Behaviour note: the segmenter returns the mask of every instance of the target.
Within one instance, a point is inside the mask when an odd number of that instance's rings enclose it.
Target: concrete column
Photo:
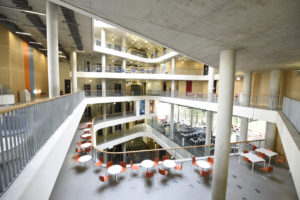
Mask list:
[[[175,93],[175,80],[172,80],[171,83],[171,97],[174,97]]]
[[[236,53],[234,50],[223,50],[220,54],[220,66],[219,64],[220,72],[220,83],[218,103],[217,123],[218,125],[216,128],[216,139],[214,161],[214,168],[212,188],[212,200],[218,200],[225,199],[226,197],[227,180],[228,174],[228,164],[229,160],[230,144],[232,117],[233,104],[234,86],[235,75]]]
[[[122,104],[121,104],[123,116],[126,116],[126,102],[122,102]]]
[[[177,115],[177,122],[179,122],[180,118],[179,114],[180,112],[179,113],[180,109],[179,111],[180,107],[181,106],[176,106],[178,107],[177,112],[178,112]]]
[[[135,101],[135,108],[136,116],[139,116],[140,114],[140,101],[138,100],[139,101]]]
[[[210,145],[211,143],[212,128],[213,124],[213,112],[211,111],[207,111],[206,114],[206,132],[205,145]],[[212,102],[213,101],[214,87],[214,69],[213,67],[209,67],[208,78],[209,76],[208,85],[208,102]],[[205,151],[206,156],[209,156],[210,154],[210,147],[207,147]]]
[[[71,54],[71,59],[70,57],[71,62],[72,74],[72,91],[73,93],[77,92],[77,55],[76,51],[72,51]]]
[[[123,94],[121,95],[126,96],[126,80],[123,80],[122,83],[122,92]]]
[[[193,108],[191,108],[191,114],[190,118],[191,128],[193,125]]]
[[[172,140],[174,137],[174,104],[171,104],[170,120],[170,134]]]
[[[102,97],[106,97],[106,79],[102,79]]]
[[[149,114],[150,106],[150,100],[145,100],[145,114]]]
[[[105,143],[107,139],[108,129],[108,128],[103,128],[103,134]]]
[[[105,29],[101,28],[101,47],[105,48],[106,46],[106,34]]]
[[[107,107],[106,104],[102,104],[103,118],[103,120],[106,120]]]
[[[270,77],[270,84],[269,95],[270,93],[269,100],[269,108],[275,110],[279,109],[278,108],[279,99],[280,81],[281,71],[279,70],[271,70]],[[274,149],[276,132],[276,124],[267,122],[266,128],[265,143],[265,147],[267,148]]]
[[[126,52],[126,45],[127,47],[126,43],[126,39],[124,36],[122,39],[122,52]],[[125,73],[126,69],[126,59],[123,59],[122,61],[122,65],[123,73]]]
[[[60,96],[60,89],[59,68],[58,47],[58,6],[55,4],[47,0],[46,3],[46,13],[47,35],[47,50],[48,72],[48,82],[49,94],[49,98]]]
[[[122,151],[125,152],[126,152],[126,143],[123,143],[122,146]],[[123,162],[126,162],[126,153],[123,153]]]
[[[172,70],[172,74],[175,74],[175,58],[173,56],[172,61],[172,66],[171,64]]]
[[[250,105],[251,89],[252,76],[252,72],[245,72],[244,75],[243,86],[243,90],[241,95],[240,96],[240,105],[244,106],[248,106]],[[240,141],[247,141],[248,131],[248,122],[249,122],[248,118],[241,117],[240,137],[239,140]],[[246,146],[246,144],[244,143],[239,145],[239,152],[243,152],[245,150]]]

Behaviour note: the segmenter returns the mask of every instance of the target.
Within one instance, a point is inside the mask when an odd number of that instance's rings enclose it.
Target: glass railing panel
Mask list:
[[[84,98],[84,93],[82,92],[64,96],[57,98],[44,100],[40,102],[35,102],[22,105],[19,105],[0,110],[0,130],[1,132],[0,137],[0,180],[1,182],[0,193],[4,192],[10,184],[32,158],[52,135],[56,130],[74,110]]]

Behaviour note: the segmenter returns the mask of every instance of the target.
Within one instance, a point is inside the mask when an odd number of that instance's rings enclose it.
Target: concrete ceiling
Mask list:
[[[219,61],[219,53],[222,49],[229,48],[233,48],[238,50],[237,63],[237,68],[241,71],[266,71],[273,68],[300,68],[300,0],[254,0],[250,1],[228,0],[188,0],[166,0],[162,1],[156,0],[151,1],[147,0],[62,0],[50,0],[58,3],[90,16],[96,16],[113,25],[143,36],[190,57],[214,67],[218,67]]]

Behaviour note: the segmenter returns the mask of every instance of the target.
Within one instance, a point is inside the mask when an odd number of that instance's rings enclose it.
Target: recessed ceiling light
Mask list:
[[[150,47],[148,47],[148,50],[150,50]]]
[[[15,32],[16,34],[25,35],[29,35],[29,36],[33,34],[25,32],[17,32],[19,31]]]
[[[239,76],[235,79],[239,81],[241,78]]]
[[[89,82],[92,82],[92,80],[89,80]]]
[[[114,60],[111,61],[114,62]]]
[[[132,63],[132,61],[129,62]]]
[[[145,41],[146,45],[148,42],[146,39]]]
[[[134,41],[137,41],[137,38],[134,38]]]
[[[112,41],[114,41],[114,38],[112,38]]]
[[[140,49],[140,47],[137,48]]]

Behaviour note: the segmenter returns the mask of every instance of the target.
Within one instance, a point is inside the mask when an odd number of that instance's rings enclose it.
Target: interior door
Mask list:
[[[65,79],[65,94],[67,94],[71,93],[71,83],[70,79]]]
[[[192,92],[192,81],[186,81],[186,92],[187,94]]]

